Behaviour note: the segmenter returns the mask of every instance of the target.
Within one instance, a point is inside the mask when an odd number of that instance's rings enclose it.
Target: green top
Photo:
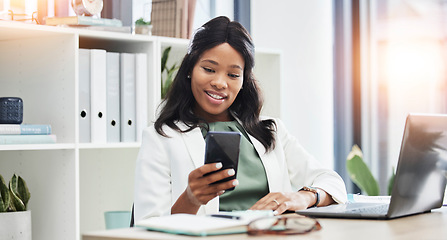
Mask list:
[[[240,146],[239,159],[237,173],[237,178],[240,184],[232,191],[228,191],[221,195],[219,209],[221,211],[246,210],[252,206],[260,199],[269,193],[268,183],[264,167],[261,160],[243,127],[236,121],[231,121],[229,122],[218,122],[210,123],[209,126],[210,131],[226,131],[239,132],[242,134]],[[201,128],[203,136],[205,137],[207,132],[206,128]]]

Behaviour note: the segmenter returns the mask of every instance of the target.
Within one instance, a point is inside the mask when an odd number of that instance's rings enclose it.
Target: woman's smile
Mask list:
[[[220,93],[209,91],[205,91],[206,94],[210,97],[210,101],[213,103],[218,104],[222,103],[226,98],[226,95],[222,93]]]

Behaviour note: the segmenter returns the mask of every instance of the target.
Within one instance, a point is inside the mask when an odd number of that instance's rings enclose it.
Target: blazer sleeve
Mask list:
[[[171,206],[171,191],[170,164],[168,150],[165,143],[168,138],[163,137],[156,132],[153,126],[144,129],[143,133],[142,142],[136,163],[135,178],[134,201],[134,217],[136,221],[145,218],[154,216],[169,215]]]
[[[277,125],[277,147],[281,146],[284,152],[291,184],[293,189],[298,190],[304,186],[312,186],[322,189],[332,196],[335,202],[340,203],[345,203],[347,200],[346,188],[343,180],[336,172],[328,168],[323,167],[312,155],[307,152],[294,136],[291,135],[286,129],[282,121],[278,119],[274,119]]]

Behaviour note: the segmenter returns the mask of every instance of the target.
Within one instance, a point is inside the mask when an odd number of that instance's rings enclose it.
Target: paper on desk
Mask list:
[[[390,196],[369,196],[357,194],[348,194],[348,202],[350,203],[354,203],[358,202],[363,203],[390,203]]]
[[[214,214],[210,215],[215,217],[218,216],[229,218],[238,219],[247,222],[247,223],[258,218],[265,217],[270,217],[274,216],[273,210],[243,210],[239,211],[221,211],[216,214]]]

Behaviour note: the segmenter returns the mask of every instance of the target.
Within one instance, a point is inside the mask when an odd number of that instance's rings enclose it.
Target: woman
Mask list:
[[[252,72],[254,65],[254,46],[248,33],[238,22],[231,22],[227,17],[218,17],[211,20],[196,31],[170,90],[164,102],[159,116],[154,125],[144,130],[142,144],[136,166],[135,191],[135,219],[179,213],[210,214],[222,210],[272,209],[278,215],[288,210],[297,210],[315,206],[322,206],[346,201],[346,191],[343,181],[335,172],[321,167],[286,130],[279,119],[260,118],[262,99],[259,88]],[[205,146],[204,137],[209,130],[228,131],[237,131],[242,134],[237,179],[217,184],[210,184],[235,174],[233,169],[220,171],[222,164],[204,164]],[[224,191],[236,185],[235,191]]]

